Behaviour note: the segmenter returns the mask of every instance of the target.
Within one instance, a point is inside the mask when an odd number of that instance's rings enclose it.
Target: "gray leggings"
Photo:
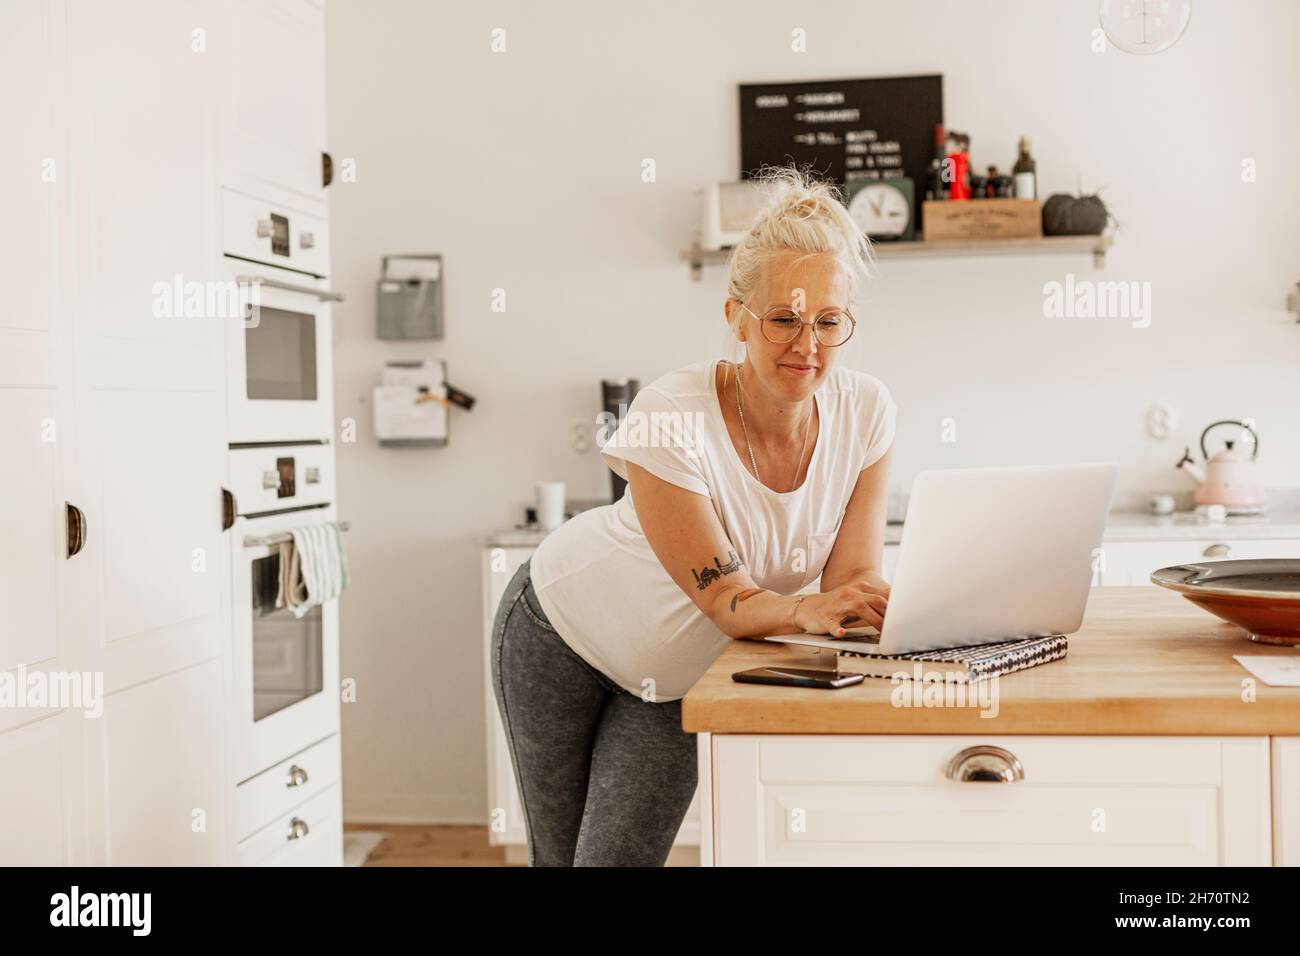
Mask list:
[[[490,658],[495,692],[523,805],[531,866],[662,866],[697,788],[696,735],[681,730],[681,702],[650,703],[628,692],[569,648],[547,619],[532,588],[527,560],[510,581],[496,614]]]

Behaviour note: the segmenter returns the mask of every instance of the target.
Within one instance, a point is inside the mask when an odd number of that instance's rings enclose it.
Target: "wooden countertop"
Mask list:
[[[737,671],[767,665],[817,666],[817,651],[763,641],[735,640],[683,699],[683,727],[689,732],[748,734],[834,734],[1273,735],[1300,735],[1300,688],[1269,687],[1232,659],[1234,654],[1296,656],[1300,649],[1263,645],[1246,640],[1244,631],[1204,612],[1174,592],[1155,587],[1093,588],[1082,628],[1070,636],[1068,657],[999,678],[996,698],[969,696],[970,706],[896,706],[893,699],[919,700],[911,685],[867,677],[861,684],[834,690],[736,683],[730,675]],[[1243,680],[1254,680],[1254,702],[1243,701]]]

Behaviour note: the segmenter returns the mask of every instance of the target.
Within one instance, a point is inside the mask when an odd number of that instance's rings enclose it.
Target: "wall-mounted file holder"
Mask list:
[[[373,427],[380,444],[386,447],[441,447],[447,445],[449,434],[449,409],[447,395],[445,362],[439,360],[418,362],[389,362],[384,369],[382,384],[373,390]]]
[[[437,254],[393,255],[383,257],[383,272],[377,284],[377,337],[381,340],[405,340],[442,339],[444,335],[442,256]]]

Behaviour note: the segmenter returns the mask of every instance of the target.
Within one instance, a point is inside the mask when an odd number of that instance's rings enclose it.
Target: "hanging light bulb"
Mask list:
[[[1101,0],[1099,13],[1100,23],[1109,42],[1125,52],[1142,55],[1159,53],[1173,45],[1187,29],[1191,16],[1191,0]]]

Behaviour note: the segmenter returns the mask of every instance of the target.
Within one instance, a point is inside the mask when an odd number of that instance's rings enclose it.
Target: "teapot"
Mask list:
[[[1185,448],[1184,456],[1176,465],[1198,483],[1194,498],[1197,505],[1224,504],[1229,514],[1257,514],[1264,511],[1266,500],[1255,462],[1258,452],[1259,437],[1254,428],[1244,422],[1235,420],[1221,420],[1208,425],[1200,437],[1200,448],[1207,465],[1203,469],[1193,462],[1189,448]],[[1234,448],[1235,440],[1224,440],[1225,448],[1211,457],[1206,450],[1206,437],[1211,430],[1222,425],[1234,425],[1250,433],[1254,442],[1249,455]]]

